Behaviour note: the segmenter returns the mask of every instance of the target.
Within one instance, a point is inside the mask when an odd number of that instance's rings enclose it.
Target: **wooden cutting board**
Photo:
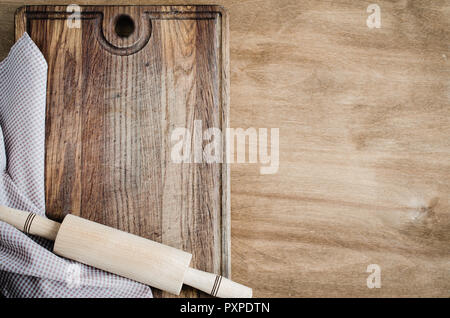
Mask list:
[[[193,266],[199,269],[230,276],[229,170],[224,163],[176,163],[171,160],[173,130],[178,127],[187,128],[194,136],[194,120],[201,120],[203,131],[212,127],[226,130],[228,118],[229,85],[228,66],[228,19],[222,8],[217,6],[82,6],[79,16],[67,11],[67,6],[25,6],[16,12],[16,40],[26,31],[42,51],[48,63],[47,111],[46,116],[46,205],[48,217],[59,220],[70,213],[173,246],[193,253]],[[185,287],[182,296],[199,296],[196,291]],[[225,149],[225,134],[222,134],[222,149]],[[156,290],[155,296],[169,296]]]

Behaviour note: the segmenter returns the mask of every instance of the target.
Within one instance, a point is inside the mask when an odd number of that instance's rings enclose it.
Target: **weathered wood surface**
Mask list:
[[[276,175],[259,175],[259,166],[233,164],[231,168],[232,269],[233,279],[253,287],[255,296],[315,297],[320,296],[390,297],[395,296],[450,296],[450,126],[449,77],[450,3],[444,0],[410,1],[375,1],[381,7],[381,29],[369,29],[366,24],[368,1],[225,0],[214,2],[226,6],[230,17],[231,105],[230,127],[280,127],[280,169]],[[0,3],[1,53],[4,58],[13,41],[13,12],[20,2]],[[382,286],[379,290],[366,288],[368,264],[379,264],[382,271]],[[211,1],[197,0],[185,2],[206,3]],[[155,0],[146,3],[161,3]]]
[[[228,172],[227,165],[199,163],[174,163],[171,157],[172,148],[171,133],[177,127],[185,127],[193,132],[194,120],[202,120],[203,129],[226,127],[228,101],[227,24],[225,12],[218,6],[134,6],[92,6],[82,7],[79,21],[80,27],[70,27],[65,6],[27,6],[17,12],[16,38],[26,31],[42,51],[49,65],[46,124],[46,213],[50,218],[59,220],[69,213],[124,230],[193,253],[192,267],[229,276],[229,213]],[[115,20],[123,14],[129,17],[135,22],[135,31],[125,39],[116,33]],[[196,291],[186,288],[183,296],[197,295]]]

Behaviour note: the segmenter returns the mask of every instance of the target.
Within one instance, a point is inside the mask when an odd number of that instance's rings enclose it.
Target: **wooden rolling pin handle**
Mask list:
[[[206,272],[191,268],[188,268],[185,274],[184,280],[184,284],[191,286],[213,296],[223,298],[252,298],[252,289],[246,286],[240,284],[218,275]]]
[[[25,233],[35,235],[54,241],[58,233],[60,227],[60,223],[53,221],[41,216],[32,213],[14,209],[4,206],[0,206],[0,220],[9,224],[20,230]]]

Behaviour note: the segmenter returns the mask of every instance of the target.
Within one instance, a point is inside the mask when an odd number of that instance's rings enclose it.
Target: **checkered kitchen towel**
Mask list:
[[[26,32],[12,48],[7,58],[0,63],[0,204],[14,208],[45,215],[44,170],[45,117],[46,95],[47,63],[38,48]],[[0,222],[0,292],[7,297],[152,297],[151,289],[147,286],[59,257],[51,252],[52,242],[37,237],[26,235],[4,222]]]

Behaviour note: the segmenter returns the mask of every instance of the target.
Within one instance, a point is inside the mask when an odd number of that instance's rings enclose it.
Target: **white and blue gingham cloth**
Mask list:
[[[44,167],[45,144],[45,123],[47,64],[41,52],[26,32],[12,48],[7,58],[0,63],[0,127],[0,205],[31,212],[45,216]],[[6,297],[152,297],[151,289],[147,286],[100,270],[59,257],[51,252],[52,242],[25,234],[0,220],[0,292]]]

